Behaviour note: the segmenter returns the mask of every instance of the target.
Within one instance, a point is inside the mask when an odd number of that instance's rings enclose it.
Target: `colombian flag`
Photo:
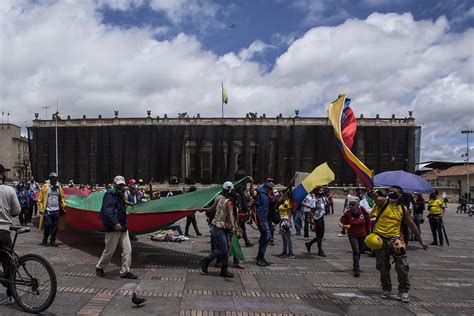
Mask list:
[[[346,98],[346,94],[341,94],[338,98],[329,105],[328,112],[328,116],[333,126],[337,141],[338,147],[339,147],[344,158],[350,166],[356,173],[360,179],[368,188],[372,189],[374,184],[373,181],[373,172],[350,151],[353,144],[355,134],[357,129],[355,116],[351,108],[349,107],[350,103],[350,99]]]
[[[334,173],[329,167],[327,163],[325,163],[318,166],[298,185],[292,190],[292,195],[294,203],[299,204],[303,201],[307,194],[316,188],[316,187],[326,185],[335,179]]]

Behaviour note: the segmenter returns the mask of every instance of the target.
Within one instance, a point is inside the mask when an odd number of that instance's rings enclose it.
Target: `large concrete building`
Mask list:
[[[12,170],[7,175],[7,180],[17,181],[21,179],[28,179],[31,175],[30,161],[28,147],[28,139],[21,136],[21,128],[13,124],[0,124],[0,163],[4,165],[7,168]]]
[[[66,119],[58,121],[58,151],[59,173],[63,182],[71,179],[78,183],[110,183],[115,175],[121,174],[128,178],[142,178],[146,181],[165,182],[177,178],[179,182],[194,183],[218,183],[233,178],[238,169],[242,169],[258,181],[262,181],[267,176],[274,176],[279,183],[285,184],[299,171],[310,172],[316,165],[327,161],[336,174],[336,185],[356,184],[356,176],[341,157],[330,122],[327,118],[292,117],[287,119],[280,115],[274,118],[249,114],[244,118],[217,118],[183,117],[175,118],[161,117],[152,118],[149,112],[146,118],[119,118],[117,112],[114,118],[98,118]],[[419,158],[420,127],[415,125],[415,121],[411,114],[406,118],[358,118],[358,129],[353,149],[357,156],[376,172],[399,169],[413,171]],[[55,167],[55,121],[35,119],[29,133],[32,168],[35,176],[43,180]]]

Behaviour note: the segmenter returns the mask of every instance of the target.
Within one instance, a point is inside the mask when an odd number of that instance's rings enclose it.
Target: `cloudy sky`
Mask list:
[[[346,92],[352,100],[352,106],[356,114],[406,117],[412,109],[417,122],[422,128],[422,160],[434,159],[461,160],[461,154],[466,151],[465,138],[459,132],[467,126],[474,128],[474,6],[470,0],[252,0],[217,1],[211,0],[0,0],[0,100],[3,111],[10,113],[10,121],[19,125],[31,124],[35,111],[45,118],[44,106],[51,106],[49,116],[59,100],[60,112],[73,117],[113,116],[113,110],[119,110],[122,117],[144,116],[149,108],[154,116],[175,116],[182,111],[191,115],[220,116],[220,90],[222,81],[230,96],[225,116],[243,116],[248,112],[264,113],[268,116],[293,115],[295,108],[304,116],[325,116],[328,103],[341,92]]]

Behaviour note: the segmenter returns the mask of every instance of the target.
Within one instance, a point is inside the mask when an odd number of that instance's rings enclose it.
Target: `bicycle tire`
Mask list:
[[[11,282],[10,287],[11,293],[15,302],[20,308],[29,313],[40,313],[46,310],[54,301],[57,291],[57,282],[56,275],[53,268],[47,260],[41,256],[34,254],[27,254],[20,257],[17,264],[13,265],[10,277]],[[26,292],[25,290],[20,290],[18,286],[24,286],[28,288],[26,285],[19,284],[18,281],[25,280],[25,276],[31,280],[31,282],[43,282],[38,281],[39,275],[36,279],[26,267],[30,263],[37,263],[44,267],[50,282],[49,289],[50,287],[50,292],[46,299],[38,306],[30,306],[25,300],[23,296],[28,295],[39,295]],[[31,290],[40,293],[37,289],[41,288],[41,284],[32,283],[35,285],[30,286]]]
[[[472,217],[474,212],[474,210],[470,209],[468,212],[469,217]]]

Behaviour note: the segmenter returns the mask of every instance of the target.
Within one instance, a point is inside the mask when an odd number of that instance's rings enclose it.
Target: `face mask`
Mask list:
[[[54,179],[50,179],[50,182],[54,187],[57,183],[57,179],[53,178]]]
[[[273,182],[266,182],[266,186],[269,188],[273,188],[274,184]]]

